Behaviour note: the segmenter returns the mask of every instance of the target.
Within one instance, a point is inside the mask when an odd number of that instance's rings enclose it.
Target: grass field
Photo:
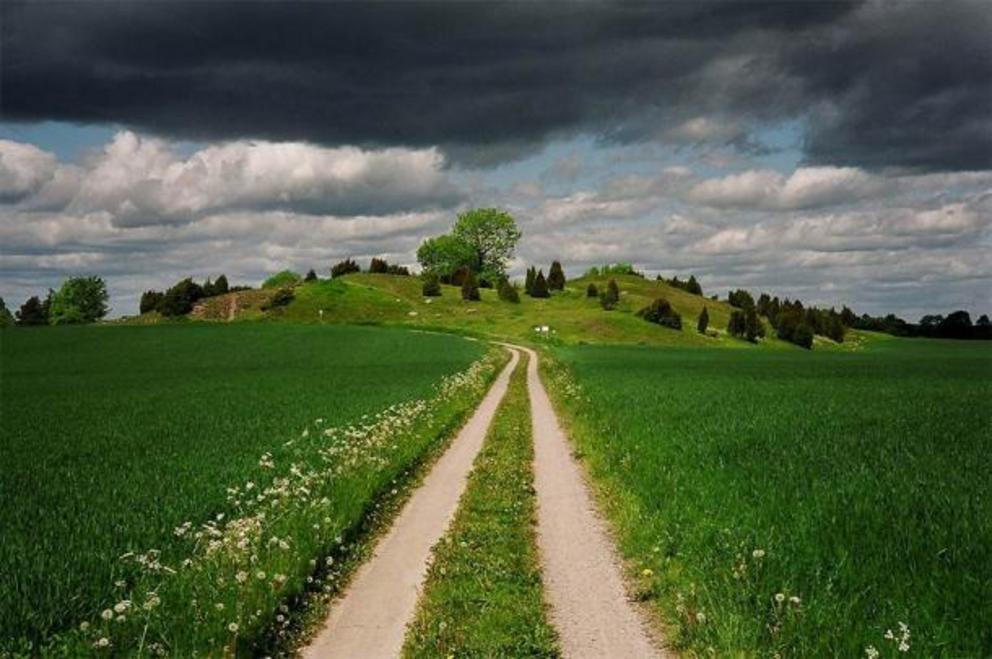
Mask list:
[[[921,656],[992,657],[992,378],[992,352],[986,344],[892,339],[855,354],[588,347],[563,348],[555,352],[566,367],[550,367],[552,388],[571,421],[577,446],[601,486],[601,495],[644,599],[655,599],[678,647],[697,654],[781,656],[865,656],[871,647],[884,656]]]
[[[314,559],[354,529],[377,496],[414,464],[481,396],[495,363],[478,361],[486,347],[455,337],[386,329],[253,324],[227,326],[183,324],[152,327],[98,327],[3,331],[2,335],[2,470],[0,474],[0,563],[5,577],[0,581],[0,653],[22,651],[75,627],[53,645],[89,642],[104,637],[122,654],[132,655],[137,647],[187,655],[194,650],[246,647],[271,624],[275,608],[302,585]]]
[[[532,472],[533,448],[525,353],[516,369],[483,448],[477,458],[457,514],[448,532],[437,546],[415,620],[408,633],[404,655],[411,657],[558,657],[555,633],[546,620],[535,540],[535,497]]]
[[[482,289],[479,302],[462,301],[458,287],[444,286],[441,298],[423,298],[420,278],[373,274],[352,274],[340,278],[301,285],[295,289],[295,298],[288,306],[263,313],[258,307],[256,290],[236,294],[245,298],[245,306],[237,318],[251,320],[262,318],[310,323],[351,323],[395,325],[460,332],[479,336],[560,344],[637,344],[669,346],[726,347],[752,349],[757,346],[727,336],[724,332],[732,309],[727,303],[693,295],[664,283],[633,276],[616,276],[621,292],[621,302],[614,311],[603,311],[597,298],[586,298],[586,287],[591,281],[604,290],[609,278],[601,277],[576,279],[547,299],[535,299],[522,294],[519,305],[500,301],[495,290]],[[683,328],[678,331],[650,324],[634,314],[657,297],[665,297],[682,316]],[[206,301],[202,318],[223,320],[227,318],[228,301],[224,296]],[[709,310],[711,330],[716,336],[703,336],[696,331],[696,322],[704,305]],[[760,345],[777,349],[798,350],[793,346],[770,336]],[[838,348],[832,341],[818,338],[817,348]],[[535,333],[535,326],[548,326],[550,331],[546,336]],[[853,348],[857,341],[843,347]]]

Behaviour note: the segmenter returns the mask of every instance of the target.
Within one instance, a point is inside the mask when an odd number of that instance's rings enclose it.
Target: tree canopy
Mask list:
[[[48,321],[52,324],[77,324],[94,322],[102,318],[107,314],[109,297],[107,292],[106,285],[102,278],[93,276],[91,277],[76,277],[67,279],[52,297],[48,313]]]
[[[477,208],[460,213],[450,233],[427,239],[417,251],[417,260],[425,270],[437,273],[442,279],[449,281],[455,272],[464,267],[476,273],[482,281],[492,285],[506,275],[506,267],[522,234],[512,216],[505,211],[494,208]]]

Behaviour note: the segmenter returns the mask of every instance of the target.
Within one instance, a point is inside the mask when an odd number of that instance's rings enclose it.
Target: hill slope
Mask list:
[[[522,294],[520,305],[499,300],[495,290],[482,289],[480,302],[463,302],[458,287],[444,286],[441,298],[423,298],[420,278],[375,274],[354,274],[331,280],[323,280],[302,285],[295,289],[295,298],[288,306],[270,311],[264,317],[291,321],[362,324],[370,323],[391,324],[457,332],[494,338],[534,340],[545,338],[534,327],[548,326],[547,340],[566,343],[671,345],[752,348],[751,344],[726,336],[725,330],[732,308],[727,303],[693,295],[664,283],[632,276],[615,276],[621,291],[621,302],[614,311],[603,311],[597,299],[586,297],[586,286],[591,282],[604,289],[609,277],[580,278],[568,283],[565,290],[547,299],[534,299]],[[635,316],[636,312],[657,297],[665,297],[683,317],[683,329],[678,331],[651,324]],[[702,336],[696,330],[696,322],[703,305],[707,307],[714,336]],[[761,346],[791,349],[795,347],[774,338],[767,338]],[[237,318],[258,318],[257,313],[239,313]]]

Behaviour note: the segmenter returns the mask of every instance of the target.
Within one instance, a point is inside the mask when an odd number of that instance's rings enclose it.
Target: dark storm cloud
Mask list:
[[[811,162],[956,170],[992,166],[990,4],[979,2],[884,4],[880,6],[819,2],[757,4],[732,2],[650,4],[566,3],[345,3],[3,3],[2,107],[4,118],[116,122],[171,136],[208,140],[243,137],[366,145],[441,146],[457,161],[487,164],[519,156],[555,137],[583,132],[624,143],[663,138],[698,116],[739,126],[810,117],[805,149]],[[738,134],[733,143],[752,144]]]

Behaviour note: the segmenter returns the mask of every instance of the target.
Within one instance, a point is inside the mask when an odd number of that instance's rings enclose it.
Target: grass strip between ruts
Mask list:
[[[523,354],[475,465],[451,528],[437,545],[416,617],[407,636],[404,655],[410,657],[493,656],[558,657],[556,633],[547,621],[535,537],[536,502],[533,481],[533,446],[526,376],[527,357]]]

